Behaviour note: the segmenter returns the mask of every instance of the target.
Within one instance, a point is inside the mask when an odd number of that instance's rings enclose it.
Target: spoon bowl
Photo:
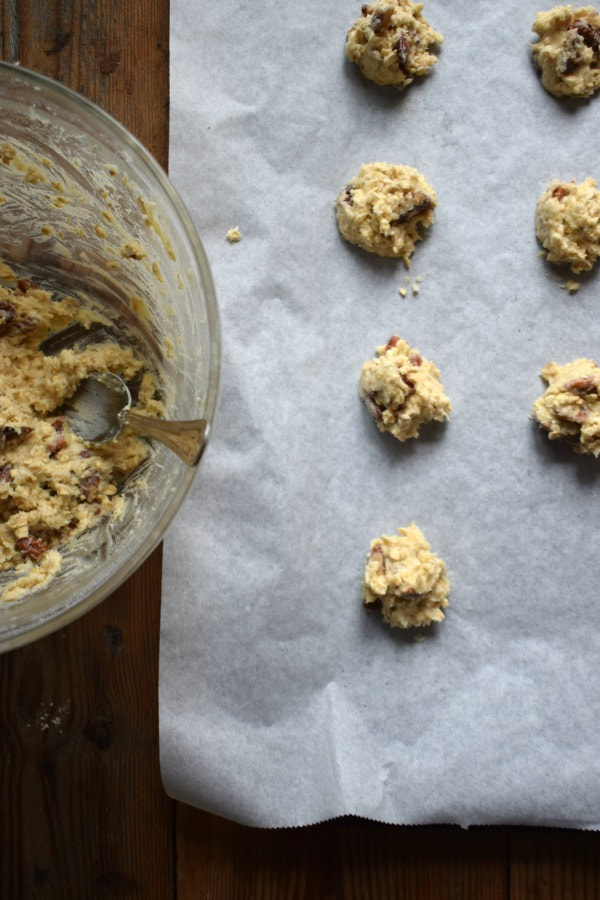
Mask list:
[[[188,465],[193,466],[199,462],[205,444],[207,428],[207,420],[175,421],[157,419],[132,411],[132,398],[126,382],[118,375],[111,373],[92,373],[81,381],[76,391],[64,406],[64,414],[72,430],[83,440],[90,443],[102,444],[117,438],[123,427],[127,426],[138,435],[156,439],[171,449]]]

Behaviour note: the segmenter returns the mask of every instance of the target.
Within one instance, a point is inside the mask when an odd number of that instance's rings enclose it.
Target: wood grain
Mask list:
[[[510,900],[600,900],[600,834],[593,832],[576,832],[559,829],[514,829],[510,837]]]
[[[267,831],[247,828],[168,800],[159,777],[157,701],[161,558],[159,549],[119,591],[88,615],[65,630],[0,659],[0,900],[28,898],[141,898],[165,900],[431,900],[600,900],[600,835],[547,829],[460,829],[449,827],[400,828],[346,817],[309,828]],[[1,56],[60,80],[99,104],[134,132],[165,167],[168,153],[168,0],[5,0],[0,4]]]
[[[247,828],[178,803],[177,820],[178,900],[196,900],[199,896],[232,900],[399,900],[504,900],[507,896],[507,835],[503,829],[477,829],[466,831],[452,827],[396,827],[349,817],[305,828],[264,830]]]
[[[159,776],[157,699],[161,556],[159,549],[122,588],[103,604],[64,631],[0,658],[0,897],[4,900],[33,897],[71,898],[120,897],[170,898],[174,890],[173,803],[165,796]],[[126,125],[166,167],[168,144],[168,1],[147,0],[143,3],[45,0],[11,0],[1,6],[2,57],[58,79],[92,99]]]

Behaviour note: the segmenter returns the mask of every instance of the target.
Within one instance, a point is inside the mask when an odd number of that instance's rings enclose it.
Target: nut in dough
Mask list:
[[[424,626],[444,620],[443,608],[447,607],[450,585],[444,562],[431,551],[430,546],[420,529],[413,522],[408,528],[398,528],[399,535],[390,536],[384,535],[372,541],[367,555],[362,584],[362,598],[365,609],[381,606],[383,618],[390,626],[402,628]]]
[[[380,431],[390,433],[400,441],[418,437],[421,425],[433,420],[441,422],[449,418],[451,404],[439,379],[439,369],[430,361],[422,358],[418,350],[410,348],[407,342],[393,335],[386,345],[377,347],[377,356],[363,365],[359,388],[359,393]]]
[[[543,86],[553,95],[589,98],[600,86],[600,16],[594,7],[574,8],[570,5],[556,7],[546,12],[538,13],[531,28],[538,36],[539,40],[532,45],[533,60],[541,75]]]
[[[547,258],[551,263],[568,264],[574,273],[591,270],[600,255],[600,193],[593,178],[589,177],[579,184],[574,181],[569,183],[553,180],[539,199],[536,210],[536,236],[546,251]]]
[[[401,90],[411,84],[415,77],[427,74],[438,59],[430,49],[442,43],[443,36],[431,28],[422,14],[423,4],[416,4],[408,0],[398,0],[394,3],[387,0],[378,0],[374,3],[362,5],[362,15],[349,29],[346,42],[346,54],[349,60],[357,64],[365,77],[381,85],[392,85]]]
[[[569,442],[576,453],[583,454],[590,454],[596,457],[600,456],[600,370],[592,359],[580,358],[561,366],[551,362],[542,369],[541,376],[549,384],[545,394],[534,403],[533,416],[547,433],[550,440],[563,440]]]
[[[383,161],[362,165],[357,174],[342,190],[336,199],[336,212],[339,229],[345,239],[367,251],[386,257],[400,257],[408,268],[416,243],[423,239],[423,229],[433,223],[437,196],[434,190],[417,170],[411,166],[389,165]]]

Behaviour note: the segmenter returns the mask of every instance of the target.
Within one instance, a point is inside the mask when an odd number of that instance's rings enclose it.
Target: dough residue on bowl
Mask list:
[[[118,485],[148,457],[149,445],[125,429],[115,440],[103,445],[87,445],[71,430],[60,408],[82,379],[91,372],[113,372],[128,380],[140,378],[137,410],[150,415],[161,415],[164,407],[156,397],[156,382],[132,348],[109,342],[64,349],[55,355],[45,355],[40,345],[50,335],[78,322],[88,327],[95,320],[94,313],[72,297],[58,299],[26,279],[19,279],[14,289],[0,285],[0,571],[14,570],[14,578],[0,594],[0,601],[13,601],[48,582],[60,570],[63,545],[107,518],[119,515],[123,508]]]

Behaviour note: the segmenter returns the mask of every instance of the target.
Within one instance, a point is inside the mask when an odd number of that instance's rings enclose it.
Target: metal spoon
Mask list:
[[[76,391],[64,405],[65,416],[72,430],[85,441],[102,444],[116,438],[125,424],[136,433],[156,439],[172,450],[188,465],[193,466],[199,461],[205,443],[207,420],[172,421],[153,418],[131,411],[132,398],[126,383],[120,376],[110,373],[93,373],[81,381]]]

